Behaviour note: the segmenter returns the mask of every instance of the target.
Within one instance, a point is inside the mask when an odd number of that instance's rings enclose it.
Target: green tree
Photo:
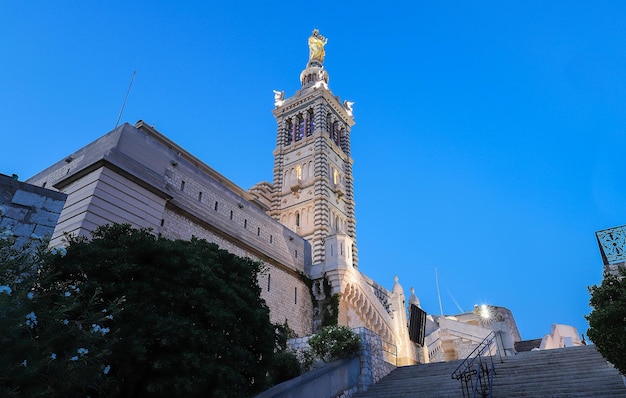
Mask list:
[[[7,389],[16,388],[23,392],[27,381],[49,385],[54,377],[74,388],[65,394],[49,387],[47,396],[168,397],[246,397],[264,389],[267,383],[266,372],[271,363],[274,346],[274,329],[269,320],[269,311],[261,297],[256,275],[263,270],[260,263],[233,255],[204,240],[176,241],[157,238],[148,230],[136,230],[127,225],[98,227],[91,240],[68,237],[68,245],[64,253],[36,258],[37,280],[30,284],[39,309],[35,311],[37,323],[32,330],[27,324],[30,307],[17,305],[1,306],[21,332],[3,340],[3,358],[8,358],[14,372],[47,367],[46,382],[31,374],[15,380]],[[62,368],[52,373],[47,363],[52,350],[58,355],[52,366],[57,365],[61,351],[74,379],[65,381]],[[27,359],[27,366],[20,367],[24,351],[16,346],[25,333],[30,333],[31,345],[37,345],[32,358]],[[16,295],[15,289],[7,284],[0,298],[30,304],[28,293]],[[63,301],[80,297],[79,301]],[[19,396],[37,396],[23,393]]]
[[[88,292],[74,279],[59,279],[56,273],[49,265],[55,258],[62,259],[65,250],[49,252],[44,241],[33,239],[24,246],[16,247],[16,239],[8,229],[0,233],[0,348],[0,397],[49,397],[96,396],[107,393],[113,386],[113,380],[109,377],[111,350],[116,335],[108,326],[118,311],[118,302],[106,302],[98,291]]]
[[[622,374],[626,374],[626,268],[620,267],[618,276],[606,273],[600,286],[595,285],[588,288],[591,295],[590,304],[593,310],[586,318],[590,326],[587,334],[600,353],[618,369]]]

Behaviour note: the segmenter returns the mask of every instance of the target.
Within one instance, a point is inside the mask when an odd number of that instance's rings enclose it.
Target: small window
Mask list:
[[[301,165],[297,165],[295,169],[296,175],[296,177],[298,180],[302,180],[302,169]]]
[[[300,225],[300,213],[298,212],[296,212],[296,227],[299,227]]]
[[[217,211],[218,209],[218,202],[216,201],[214,205],[214,210]]]
[[[42,187],[44,187],[45,188],[47,184],[47,182],[43,182]]]
[[[244,228],[247,228],[247,219],[244,219]]]
[[[231,209],[230,214],[230,220],[234,219],[233,218],[233,212]]]
[[[185,180],[181,181],[180,188],[181,191],[184,191],[185,185],[185,181],[183,181]]]
[[[267,290],[269,293],[270,289],[271,279],[271,275],[269,274],[268,273],[267,284]]]
[[[202,197],[203,193],[200,191],[198,194],[198,201],[202,201]]]
[[[295,258],[298,258],[298,252],[299,251],[295,250]]]
[[[273,237],[274,236],[270,235],[269,240],[270,243],[274,242],[273,241]]]
[[[161,219],[160,224],[160,226],[164,226],[164,219]]]
[[[297,287],[294,287],[294,304],[297,304]]]
[[[260,227],[258,227],[257,230],[257,236],[260,236]]]

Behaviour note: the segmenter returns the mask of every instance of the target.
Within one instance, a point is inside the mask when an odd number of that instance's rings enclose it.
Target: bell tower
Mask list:
[[[270,215],[309,241],[312,247],[312,261],[314,265],[324,263],[327,255],[326,243],[339,237],[351,245],[345,249],[352,265],[357,266],[355,206],[353,190],[352,159],[350,153],[350,132],[354,122],[352,114],[352,102],[346,101],[341,102],[328,88],[329,76],[323,65],[327,40],[316,28],[308,39],[309,57],[307,65],[300,75],[301,88],[291,97],[284,99],[284,92],[275,91],[275,108],[273,112],[277,122],[277,138],[274,153],[273,183],[274,193],[271,204]]]

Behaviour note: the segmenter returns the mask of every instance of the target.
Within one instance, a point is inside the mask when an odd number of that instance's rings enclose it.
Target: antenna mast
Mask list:
[[[127,92],[125,97],[119,114],[115,125],[115,129],[117,128],[120,120],[123,113],[124,108],[128,97],[136,74],[136,69],[133,73]]]
[[[438,275],[437,268],[435,268],[436,283],[438,298],[440,309],[440,313],[442,317],[443,315],[442,303],[441,299],[439,285],[438,279]]]

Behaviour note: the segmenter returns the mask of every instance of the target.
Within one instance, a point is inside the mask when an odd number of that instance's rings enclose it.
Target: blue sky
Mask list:
[[[3,144],[0,173],[17,173],[22,181],[114,128],[133,71],[138,71],[121,120],[133,123],[141,118],[245,189],[262,180],[271,180],[276,128],[272,113],[274,88],[291,96],[299,87],[299,75],[308,60],[307,38],[315,27],[328,38],[325,63],[333,94],[355,102],[352,141],[360,270],[390,289],[397,273],[407,293],[413,285],[424,309],[431,313],[439,313],[434,270],[438,268],[443,312],[453,314],[484,302],[512,309],[523,338],[538,338],[549,332],[552,323],[566,323],[586,332],[585,314],[589,312],[587,286],[601,281],[602,264],[593,232],[625,223],[626,188],[622,158],[626,142],[626,57],[626,2],[542,1],[518,2],[486,1],[400,1],[383,5],[371,2],[218,2],[111,1],[103,2],[34,1],[0,3],[0,132]]]

